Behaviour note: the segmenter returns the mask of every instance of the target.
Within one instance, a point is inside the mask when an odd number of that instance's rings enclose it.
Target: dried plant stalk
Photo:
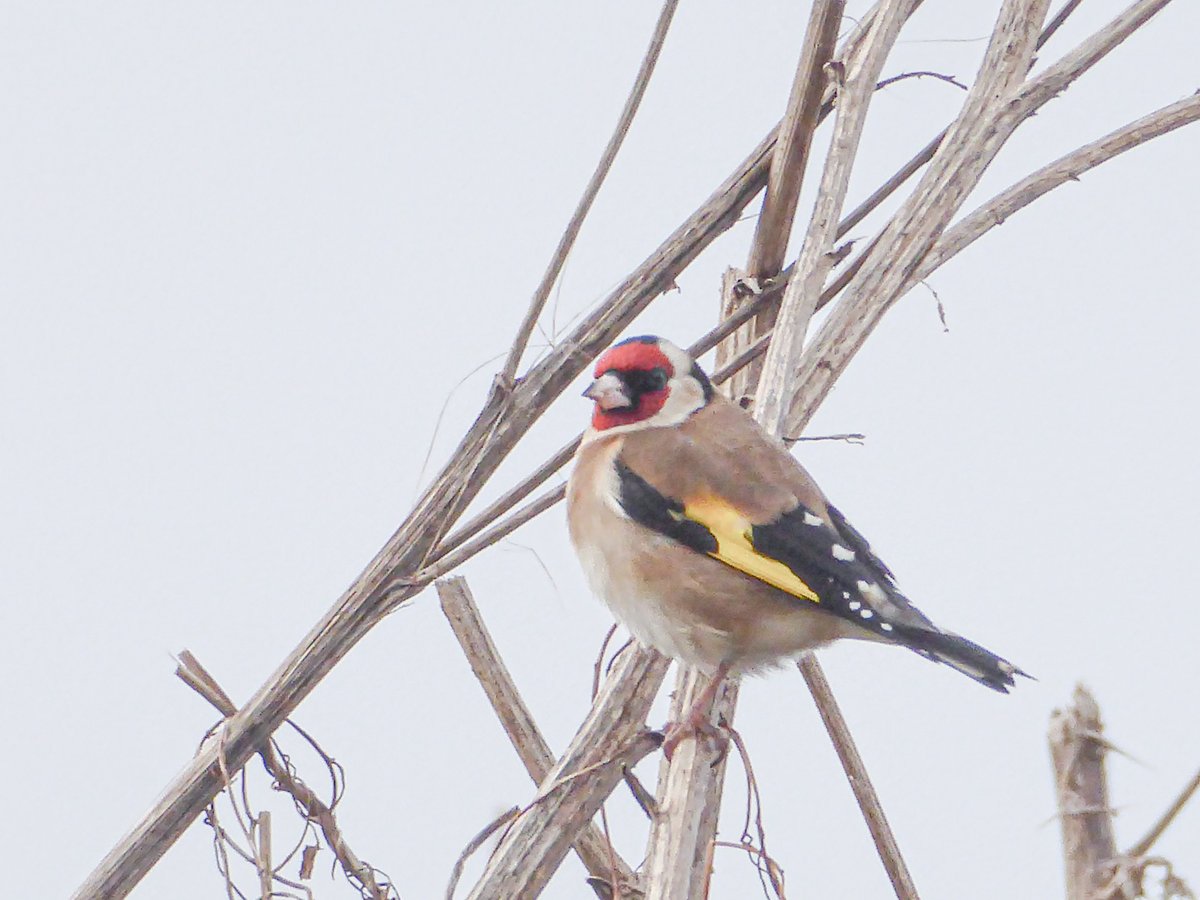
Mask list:
[[[437,582],[437,588],[443,611],[501,724],[534,782],[541,783],[555,764],[555,759],[494,645],[464,577],[454,577]],[[632,898],[638,880],[630,867],[619,857],[596,825],[589,820],[579,832],[573,843],[575,851],[594,880],[594,889],[603,896],[604,885],[616,885],[624,897]]]
[[[833,242],[870,103],[883,66],[912,7],[911,0],[890,0],[881,4],[860,56],[850,55],[837,61],[837,115],[814,208],[793,274],[780,305],[772,343],[763,365],[773,376],[760,382],[756,404],[756,417],[769,433],[777,435],[790,433],[785,426],[785,413],[792,399],[793,374],[803,349],[805,334],[827,276],[834,264]]]
[[[1049,739],[1062,834],[1068,900],[1093,900],[1104,879],[1106,868],[1116,855],[1104,765],[1106,748],[1098,705],[1089,691],[1080,684],[1075,690],[1071,706],[1052,714],[1049,732]]]
[[[548,882],[583,826],[591,820],[609,794],[622,780],[623,772],[658,747],[662,736],[644,730],[645,718],[656,695],[669,662],[660,655],[631,647],[618,657],[589,714],[559,762],[542,781],[534,801],[528,805],[498,844],[485,870],[469,896],[470,900],[489,900],[500,897],[535,897]]]
[[[893,217],[874,244],[868,261],[852,281],[791,374],[801,387],[794,395],[787,416],[787,434],[799,434],[842,371],[887,311],[913,284],[911,277],[997,153],[1021,122],[1068,86],[1166,4],[1167,0],[1143,0],[1132,6],[1066,56],[1029,81],[1024,81],[1036,40],[1037,24],[1045,17],[1046,0],[1005,4],[980,72],[962,110],[915,190]]]

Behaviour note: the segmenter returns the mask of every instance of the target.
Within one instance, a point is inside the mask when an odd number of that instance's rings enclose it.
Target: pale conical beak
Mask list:
[[[632,402],[626,391],[626,386],[620,377],[611,372],[607,372],[595,381],[583,392],[583,396],[593,400],[601,410],[608,411],[621,408],[629,408]]]

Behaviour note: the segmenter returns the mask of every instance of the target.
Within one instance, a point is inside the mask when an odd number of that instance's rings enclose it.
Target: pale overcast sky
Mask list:
[[[469,423],[619,111],[658,12],[654,1],[501,3],[8,3],[0,36],[0,272],[3,423],[0,584],[9,617],[0,641],[8,812],[0,821],[0,895],[58,897],[72,891],[189,759],[214,714],[172,675],[172,653],[191,648],[239,703],[253,692],[355,577],[411,506],[431,444],[430,476]],[[1195,706],[1199,613],[1185,562],[1198,541],[1196,231],[1198,126],[1132,151],[1022,212],[931,278],[950,323],[944,333],[930,292],[918,288],[893,310],[822,409],[810,433],[865,432],[866,445],[802,444],[799,455],[930,616],[1009,657],[1038,677],[1004,698],[909,653],[873,646],[834,647],[822,656],[925,900],[1061,897],[1060,853],[1045,738],[1047,716],[1081,678],[1095,690],[1121,755],[1109,764],[1120,845],[1132,844],[1200,764]],[[393,875],[404,899],[440,897],[458,851],[499,810],[529,800],[532,790],[428,592],[374,631],[317,689],[295,716],[348,771],[341,822],[355,851]],[[556,336],[638,262],[757,144],[785,106],[808,4],[781,0],[684,0],[638,121],[571,259],[545,329]],[[795,897],[887,898],[890,889],[799,675],[789,668],[746,685],[738,720],[761,780],[770,846]],[[562,749],[586,710],[593,657],[610,618],[582,584],[558,508],[464,568],[491,629],[552,747]],[[1199,6],[1178,1],[1019,131],[983,184],[975,203],[1060,153],[1198,88]],[[949,120],[962,94],[942,82],[907,80],[878,95],[848,202],[855,203]],[[972,79],[997,4],[927,1],[908,26],[886,73],[926,68]],[[687,343],[714,323],[721,270],[744,262],[754,222],[743,221],[717,243],[635,327]],[[195,824],[132,895],[189,900],[223,896],[206,827]],[[493,497],[584,424],[587,404],[569,391],[496,478]],[[1187,809],[1159,849],[1200,885],[1200,811]],[[718,850],[714,899],[756,897],[759,881],[743,854]],[[1054,59],[1124,6],[1114,0],[1089,0],[1042,54]],[[636,863],[645,823],[625,795],[609,804],[618,849]],[[312,886],[321,900],[353,896],[322,854]],[[733,763],[722,838],[738,839],[743,794]],[[590,896],[571,857],[544,896]],[[271,802],[281,847],[296,832],[286,804]]]

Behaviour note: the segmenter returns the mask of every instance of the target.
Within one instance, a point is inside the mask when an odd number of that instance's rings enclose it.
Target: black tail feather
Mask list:
[[[954,633],[913,627],[897,626],[896,630],[900,636],[900,642],[928,659],[947,664],[982,684],[1002,693],[1007,693],[1015,684],[1015,676],[1031,677],[1015,665],[977,644]]]

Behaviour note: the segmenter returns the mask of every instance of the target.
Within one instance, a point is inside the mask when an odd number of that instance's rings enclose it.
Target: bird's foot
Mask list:
[[[664,729],[664,736],[662,750],[667,759],[671,761],[678,746],[689,737],[697,739],[704,738],[719,752],[713,765],[718,764],[728,751],[729,737],[725,729],[711,723],[703,713],[694,710],[679,722],[669,723]]]

